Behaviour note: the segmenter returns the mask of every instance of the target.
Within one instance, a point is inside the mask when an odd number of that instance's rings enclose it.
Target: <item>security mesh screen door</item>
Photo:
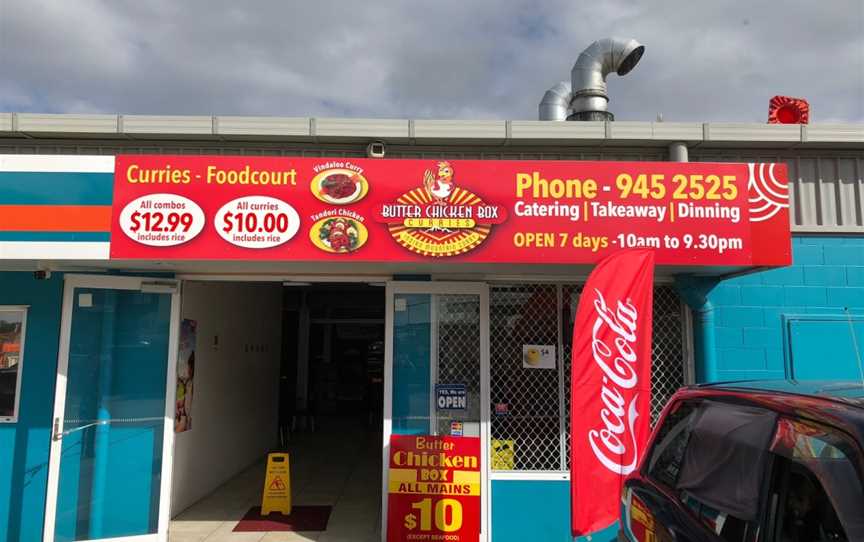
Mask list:
[[[578,285],[554,284],[494,284],[490,292],[490,456],[492,471],[566,471],[569,467],[570,362],[573,321],[582,287]],[[653,351],[652,358],[652,424],[656,421],[662,408],[674,392],[686,382],[686,367],[682,303],[671,286],[655,285],[654,292]]]
[[[492,469],[500,471],[525,470],[551,471],[562,470],[561,455],[562,414],[560,400],[559,332],[558,289],[555,285],[522,284],[510,286],[495,286],[492,291],[490,311],[491,325],[490,333],[491,379],[491,399],[492,403],[491,436]],[[548,348],[552,363],[530,365],[526,359],[527,349],[532,348]]]
[[[486,285],[467,283],[391,283],[388,299],[388,319],[392,335],[390,357],[392,365],[392,379],[389,424],[385,421],[385,435],[430,435],[481,438],[481,531],[485,532],[487,512],[486,493],[488,447],[484,434],[487,430],[488,402],[482,376],[488,369],[488,292]]]
[[[481,383],[481,325],[480,296],[476,294],[411,293],[396,294],[393,300],[394,323],[393,352],[393,434],[425,434],[480,437],[482,404]]]
[[[465,436],[479,437],[481,417],[480,332],[480,309],[478,296],[441,294],[434,296],[435,311],[435,343],[433,347],[437,354],[433,368],[433,381],[436,392],[432,412],[432,433],[438,435],[451,435],[461,433]]]

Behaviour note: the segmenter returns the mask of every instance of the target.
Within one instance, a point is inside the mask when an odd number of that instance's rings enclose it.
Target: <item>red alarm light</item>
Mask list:
[[[784,96],[774,96],[769,103],[768,124],[809,124],[809,104],[806,99]]]

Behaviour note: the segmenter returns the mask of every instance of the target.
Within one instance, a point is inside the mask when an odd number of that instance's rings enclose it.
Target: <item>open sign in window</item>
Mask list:
[[[467,387],[463,384],[439,384],[435,386],[436,394],[436,402],[438,410],[467,410]]]

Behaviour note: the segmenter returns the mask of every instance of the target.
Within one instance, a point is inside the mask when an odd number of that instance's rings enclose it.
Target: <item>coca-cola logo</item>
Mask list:
[[[638,311],[629,298],[624,301],[618,300],[614,313],[610,308],[601,292],[595,288],[596,297],[593,304],[597,315],[592,330],[592,341],[591,346],[593,359],[603,374],[600,395],[603,406],[599,413],[603,428],[590,429],[587,436],[594,455],[605,468],[619,475],[627,475],[635,469],[639,454],[635,431],[635,426],[638,415],[637,406],[638,392],[630,391],[637,389],[639,377],[634,366],[637,360],[636,350]]]

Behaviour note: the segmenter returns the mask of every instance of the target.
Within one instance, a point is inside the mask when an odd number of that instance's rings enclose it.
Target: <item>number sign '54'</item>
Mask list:
[[[492,263],[592,264],[622,248],[653,248],[658,265],[715,266],[780,266],[790,263],[791,249],[786,168],[783,164],[469,160],[465,161],[271,157],[185,156],[118,156],[116,160],[111,247],[111,258],[388,262],[442,261]]]

